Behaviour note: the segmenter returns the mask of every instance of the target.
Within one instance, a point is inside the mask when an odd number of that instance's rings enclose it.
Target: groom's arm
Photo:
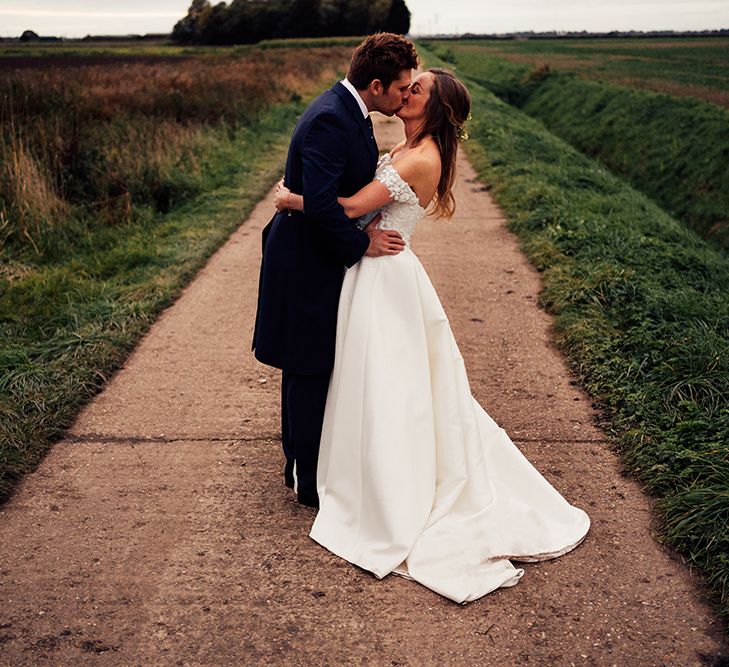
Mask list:
[[[360,260],[367,250],[370,242],[369,236],[355,225],[353,220],[347,217],[342,207],[337,201],[339,185],[346,166],[346,157],[350,148],[347,133],[334,114],[321,114],[311,124],[301,146],[303,181],[303,191],[306,215],[318,228],[324,241],[330,250],[345,265],[350,267]]]

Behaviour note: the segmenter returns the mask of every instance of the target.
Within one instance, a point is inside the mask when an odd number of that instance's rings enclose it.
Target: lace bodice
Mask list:
[[[388,153],[380,157],[374,177],[388,188],[394,200],[381,209],[382,219],[378,225],[379,229],[386,229],[398,231],[408,246],[413,232],[418,221],[425,215],[426,211],[420,206],[418,197],[407,183],[400,176],[392,165],[392,156]]]

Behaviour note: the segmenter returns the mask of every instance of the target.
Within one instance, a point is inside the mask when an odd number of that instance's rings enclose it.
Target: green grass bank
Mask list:
[[[620,175],[702,236],[724,248],[729,248],[729,110],[691,97],[680,97],[584,79],[574,74],[508,61],[480,49],[478,45],[455,42],[434,44],[434,52],[465,76],[483,85],[503,99],[543,122],[548,129],[566,140],[580,151],[603,162],[613,172]]]
[[[729,621],[729,334],[729,264],[723,254],[609,170],[545,129],[543,124],[502,101],[483,86],[470,81],[474,107],[467,150],[478,173],[505,212],[528,257],[543,275],[544,287],[539,304],[555,316],[557,342],[588,392],[602,406],[624,462],[656,498],[663,538],[704,575],[721,615]],[[427,63],[445,64],[426,51]]]

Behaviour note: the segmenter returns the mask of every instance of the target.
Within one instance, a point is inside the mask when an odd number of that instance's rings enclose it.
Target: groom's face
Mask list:
[[[380,84],[378,94],[374,96],[377,103],[377,111],[387,116],[391,116],[398,112],[406,102],[409,94],[409,89],[412,79],[412,72],[409,68],[401,71],[398,78],[394,80],[386,90]]]

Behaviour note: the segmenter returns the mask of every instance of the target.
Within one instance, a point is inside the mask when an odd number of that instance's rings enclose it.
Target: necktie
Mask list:
[[[365,118],[367,126],[368,126],[371,138],[374,140],[374,136],[373,125],[371,118],[368,114]]]

